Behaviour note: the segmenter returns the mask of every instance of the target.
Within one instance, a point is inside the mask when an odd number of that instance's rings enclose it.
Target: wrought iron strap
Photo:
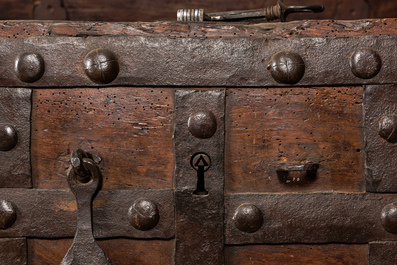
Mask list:
[[[393,85],[383,85],[379,86],[366,86],[364,90],[364,137],[366,156],[365,171],[366,175],[367,191],[374,192],[397,192],[396,172],[397,168],[396,144],[397,142],[397,94],[396,92],[397,86]]]
[[[109,238],[116,237],[139,238],[152,238],[169,239],[174,236],[174,207],[173,192],[169,190],[143,191],[130,190],[120,190],[116,191],[100,191],[93,202],[93,230],[95,238]],[[50,238],[73,237],[76,231],[76,200],[71,191],[63,190],[12,189],[0,189],[0,198],[12,205],[12,209],[16,215],[15,222],[11,223],[12,225],[6,229],[0,229],[0,237],[31,237]],[[135,219],[134,212],[144,198],[153,203],[157,209],[159,219],[155,226],[149,226],[154,221],[142,219]],[[4,203],[0,203],[0,226],[5,215],[2,208]],[[11,209],[8,205],[6,215],[14,219],[13,215],[9,215]],[[151,229],[142,229],[138,226],[150,227]],[[141,212],[145,217],[145,211]]]
[[[371,242],[369,245],[369,252],[368,259],[369,257],[368,264],[371,265],[376,265],[380,264],[385,265],[395,265],[396,263],[396,258],[395,251],[397,247],[397,242],[393,241],[389,242]]]
[[[105,36],[103,37],[35,37],[24,39],[0,39],[0,47],[2,47],[0,73],[0,86],[61,87],[120,85],[139,86],[196,86],[215,87],[219,86],[240,87],[252,87],[298,85],[351,85],[397,83],[396,68],[397,54],[396,37],[391,36],[353,37],[307,37],[296,39],[265,39],[260,36],[249,38],[227,38],[223,39],[155,37],[135,36]],[[21,51],[25,51],[22,57]]]
[[[175,113],[175,128],[174,141],[176,162],[175,169],[175,236],[176,240],[175,259],[175,264],[223,264],[223,250],[224,242],[223,238],[224,170],[224,113],[225,89],[208,91],[204,90],[176,90],[175,97],[176,108]]]
[[[255,194],[233,194],[225,196],[225,244],[250,244],[315,243],[367,243],[373,241],[397,240],[397,227],[395,222],[396,218],[397,206],[392,202],[397,201],[397,195],[362,193],[287,193],[280,194],[259,193]]]
[[[0,164],[0,187],[17,188],[32,188],[30,154],[30,140],[31,124],[30,120],[31,112],[31,89],[18,88],[14,89],[10,88],[0,88]]]
[[[92,202],[98,190],[100,189],[102,181],[102,175],[100,170],[93,160],[86,158],[81,158],[81,165],[90,172],[90,177],[88,180],[85,171],[82,175],[81,182],[74,170],[69,171],[68,180],[69,185],[76,198],[77,206],[77,230],[72,245],[63,259],[60,265],[87,264],[108,265],[112,264],[101,248],[94,239],[92,228]]]

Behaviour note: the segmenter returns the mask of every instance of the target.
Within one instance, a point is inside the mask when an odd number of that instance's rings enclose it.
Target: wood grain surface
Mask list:
[[[174,21],[162,22],[150,22],[144,23],[138,22],[134,23],[130,22],[116,22],[112,23],[60,21],[4,21],[0,22],[0,38],[27,38],[41,36],[114,36],[118,35],[129,36],[164,36],[173,38],[267,38],[294,38],[307,37],[374,36],[396,36],[397,19],[391,18],[389,19],[371,19],[338,21],[332,20],[307,20],[282,23],[227,23],[223,22],[215,23],[211,22],[195,23],[179,23]]]
[[[272,265],[277,265],[281,264],[286,265],[303,265],[301,264],[333,265],[337,264],[342,265],[367,265],[368,245],[364,244],[360,245],[332,244],[327,245],[258,245],[236,246],[229,246],[225,248],[225,254],[226,260],[225,264],[230,265],[259,265],[263,264]]]
[[[226,128],[225,189],[227,193],[240,192],[256,192],[351,191],[355,192],[364,190],[363,164],[361,135],[362,121],[362,87],[316,87],[314,88],[283,88],[261,89],[232,89],[228,91],[226,114]],[[279,181],[276,171],[280,164],[291,165],[300,165],[306,163],[319,163],[319,168],[315,180],[308,184],[298,185],[287,185]]]
[[[32,107],[32,144],[31,148],[32,156],[33,184],[35,188],[48,189],[68,189],[66,178],[71,152],[77,148],[98,153],[102,158],[101,168],[103,173],[103,189],[167,189],[172,188],[174,161],[172,146],[173,120],[173,89],[167,89],[112,88],[100,89],[91,89],[77,88],[75,89],[38,89],[33,92]]]
[[[172,264],[173,254],[173,240],[168,241],[152,240],[147,241],[141,240],[113,239],[109,240],[97,241],[100,246],[111,261],[113,265],[130,265],[134,264],[159,265],[167,265]],[[58,265],[65,255],[72,244],[72,239],[47,240],[41,239],[28,239],[28,246],[29,264],[36,265]]]

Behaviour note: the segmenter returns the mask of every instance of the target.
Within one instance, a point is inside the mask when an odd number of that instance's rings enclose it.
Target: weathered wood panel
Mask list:
[[[0,241],[0,263],[3,264],[22,265],[26,265],[27,263],[27,250],[26,239],[24,238],[1,238]]]
[[[100,246],[109,258],[113,265],[148,264],[146,265],[167,265],[172,264],[173,254],[173,240],[167,241],[154,240],[148,241],[144,241],[121,239],[115,239],[111,240],[97,241]],[[72,239],[47,240],[41,239],[28,239],[28,246],[29,264],[36,265],[59,265],[65,255],[72,244]]]
[[[227,99],[226,132],[225,184],[227,192],[248,192],[335,191],[363,191],[364,187],[362,147],[361,137],[362,119],[362,87],[317,87],[311,88],[234,89],[229,90]],[[316,178],[308,183],[285,183],[279,180],[276,170],[281,165],[300,165],[306,163],[315,163],[319,164]]]
[[[277,265],[281,264],[288,265],[314,264],[321,265],[333,265],[337,264],[342,265],[367,265],[368,245],[364,244],[360,245],[332,244],[327,245],[259,245],[237,246],[229,246],[225,248],[226,264],[229,265],[240,265],[244,264],[259,265],[265,264],[270,265]]]
[[[119,189],[123,188],[142,189],[167,189],[172,188],[172,182],[174,163],[172,147],[173,119],[173,89],[157,89],[121,88],[91,89],[77,88],[75,89],[38,89],[33,92],[32,129],[32,151],[33,184],[35,188],[50,189],[68,189],[66,178],[66,172],[69,165],[70,154],[76,148],[99,153],[103,161],[100,166],[103,173],[103,189]]]
[[[362,36],[396,36],[397,19],[390,18],[388,19],[371,19],[343,21],[327,20],[320,20],[316,21],[310,20],[297,21],[285,23],[258,23],[254,24],[246,23],[215,23],[211,22],[195,23],[179,23],[174,21],[164,22],[128,23],[130,22],[118,23],[78,22],[20,21],[10,21],[0,22],[0,38],[27,38],[41,36],[103,36],[107,35],[112,36],[120,35],[127,36],[158,36],[192,38],[288,38],[286,39],[305,37],[334,37],[347,36],[351,37]]]

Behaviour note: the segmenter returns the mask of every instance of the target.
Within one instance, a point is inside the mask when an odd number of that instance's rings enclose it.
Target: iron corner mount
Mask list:
[[[317,4],[305,6],[286,6],[283,0],[278,0],[277,4],[273,6],[269,6],[262,9],[232,11],[212,13],[205,13],[204,9],[179,9],[177,12],[177,21],[188,22],[215,21],[225,21],[258,20],[256,19],[262,20],[266,19],[268,21],[279,19],[283,22],[285,22],[288,15],[292,13],[309,12],[319,13],[324,11],[325,7],[322,5]]]

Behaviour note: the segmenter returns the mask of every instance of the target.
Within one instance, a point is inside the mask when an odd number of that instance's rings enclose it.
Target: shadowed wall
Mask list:
[[[8,20],[15,19],[40,19],[63,20],[98,21],[126,21],[130,22],[141,21],[176,20],[176,10],[182,8],[203,8],[207,12],[216,12],[233,10],[252,9],[262,8],[267,5],[274,5],[277,0],[247,0],[245,1],[237,0],[151,0],[142,1],[130,0],[44,0],[0,0],[0,19]],[[397,5],[395,0],[335,0],[331,1],[321,0],[285,0],[286,5],[305,5],[317,3],[326,5],[325,13],[317,14],[295,14],[290,16],[288,20],[309,19],[353,19],[397,17]]]

